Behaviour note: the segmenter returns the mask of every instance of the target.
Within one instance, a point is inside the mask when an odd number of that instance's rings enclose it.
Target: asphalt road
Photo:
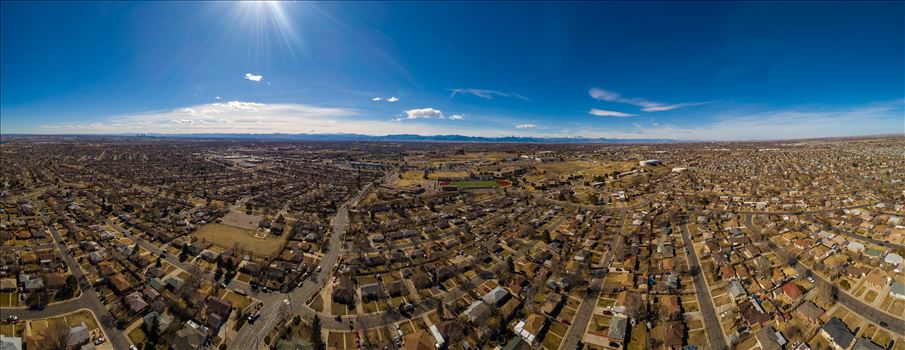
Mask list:
[[[732,213],[740,215],[804,215],[824,213],[838,210],[862,208],[874,205],[880,202],[875,202],[873,203],[846,207],[801,211],[739,211],[728,209],[709,208],[697,206],[687,206],[690,208],[698,210],[709,210],[713,212],[724,213]]]
[[[816,219],[819,221],[824,223],[828,228],[837,233],[853,238],[860,240],[865,241],[891,249],[905,249],[905,245],[902,245],[884,241],[871,238],[864,236],[860,234],[849,231],[845,229],[833,226],[831,224],[827,223],[822,220]]]
[[[333,231],[331,236],[329,248],[320,263],[321,271],[312,277],[314,283],[306,283],[289,294],[272,293],[266,297],[261,313],[261,318],[253,325],[245,325],[231,345],[229,349],[254,349],[259,346],[259,342],[278,322],[282,322],[280,308],[286,307],[282,300],[289,300],[292,314],[300,314],[303,318],[310,319],[315,315],[315,311],[307,307],[307,301],[320,291],[335,267],[341,251],[343,238],[348,226],[349,215],[349,208],[357,204],[373,185],[369,184],[341,206],[332,220]],[[329,323],[337,323],[332,319],[326,319],[322,319],[322,323],[325,327]]]
[[[864,303],[860,300],[845,292],[834,289],[834,285],[802,264],[798,263],[796,257],[791,255],[785,250],[781,249],[768,239],[765,243],[768,248],[775,254],[786,261],[791,261],[790,265],[798,272],[799,276],[812,276],[815,280],[815,284],[823,286],[832,290],[837,302],[841,303],[850,310],[857,312],[860,316],[879,325],[881,321],[887,324],[886,328],[891,331],[900,334],[905,334],[905,320],[884,312]],[[753,216],[747,215],[744,220],[747,227],[752,230],[759,230],[761,229],[753,224]]]
[[[62,255],[71,273],[79,282],[81,292],[80,297],[66,301],[47,305],[43,310],[31,310],[19,308],[4,308],[2,313],[4,320],[7,315],[14,314],[21,320],[30,320],[51,317],[69,313],[84,309],[90,310],[94,314],[108,341],[112,343],[114,349],[128,349],[132,344],[122,333],[121,331],[111,324],[114,319],[106,307],[100,300],[95,290],[87,281],[81,268],[67,249]],[[63,239],[53,226],[49,226],[52,236],[57,245]]]
[[[572,323],[564,337],[563,342],[560,349],[567,350],[576,349],[586,330],[596,305],[600,290],[606,275],[600,277],[596,277],[591,280],[589,288],[582,300],[571,323]],[[603,265],[608,267],[612,256],[609,250],[605,253],[604,260],[607,262]]]
[[[728,349],[726,339],[718,319],[717,314],[714,309],[712,298],[708,288],[703,279],[698,258],[694,249],[686,224],[682,224],[680,227],[682,237],[684,244],[688,251],[689,259],[690,271],[693,278],[696,293],[709,343],[711,349],[720,349],[724,350]]]

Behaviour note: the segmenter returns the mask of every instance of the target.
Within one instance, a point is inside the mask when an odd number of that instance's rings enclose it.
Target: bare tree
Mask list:
[[[65,350],[69,348],[68,344],[70,340],[70,333],[64,322],[50,322],[49,326],[43,333],[44,338],[40,345],[43,349],[54,350]]]

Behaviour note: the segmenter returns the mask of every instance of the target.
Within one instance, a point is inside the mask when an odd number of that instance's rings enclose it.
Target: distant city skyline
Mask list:
[[[325,133],[441,135],[701,140],[762,140],[905,133],[905,2],[778,3],[774,2],[708,3],[642,2],[638,3],[386,2],[313,3],[279,2],[142,2],[128,3],[2,2],[0,44],[0,132],[45,134],[198,133]]]

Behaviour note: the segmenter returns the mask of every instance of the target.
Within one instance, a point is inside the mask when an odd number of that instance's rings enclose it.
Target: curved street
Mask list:
[[[52,317],[77,311],[81,309],[87,309],[93,313],[106,337],[115,349],[128,349],[132,344],[115,325],[114,319],[106,307],[100,300],[98,295],[94,289],[88,282],[81,268],[71,254],[62,254],[65,262],[73,276],[78,280],[81,293],[79,297],[65,301],[47,305],[43,310],[31,310],[24,308],[2,308],[3,317],[9,314],[14,314],[21,320],[31,320]],[[55,245],[64,241],[56,229],[51,224],[50,229]]]
[[[828,281],[821,275],[812,271],[811,269],[798,262],[797,257],[790,254],[785,250],[781,249],[774,243],[768,239],[765,242],[767,247],[775,254],[786,261],[797,271],[800,276],[812,276],[818,284],[833,291],[833,295],[837,302],[842,304],[850,310],[856,311],[860,316],[878,325],[882,322],[887,323],[884,327],[898,334],[905,334],[905,320],[888,313],[884,312],[864,303],[847,292],[838,290],[838,288],[834,288],[834,284]],[[744,220],[747,227],[752,230],[762,230],[754,224],[752,215],[746,215]]]

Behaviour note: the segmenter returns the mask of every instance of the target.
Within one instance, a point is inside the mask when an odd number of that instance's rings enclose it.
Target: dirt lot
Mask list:
[[[289,235],[285,234],[280,237],[275,237],[268,234],[266,238],[256,238],[254,235],[254,230],[246,229],[228,225],[214,223],[205,225],[193,234],[199,239],[204,239],[222,248],[232,248],[237,245],[258,255],[265,256],[272,256],[278,254],[284,245]]]
[[[227,225],[232,226],[244,229],[253,230],[257,228],[259,223],[262,219],[262,217],[258,215],[247,215],[243,212],[233,210],[229,212],[223,217],[221,223]]]

